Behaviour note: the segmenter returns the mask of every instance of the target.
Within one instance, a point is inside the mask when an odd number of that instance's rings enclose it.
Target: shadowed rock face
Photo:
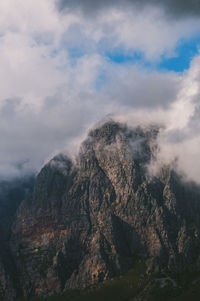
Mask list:
[[[143,129],[139,127],[134,129],[129,129],[125,126],[114,122],[108,122],[88,133],[88,138],[83,143],[76,164],[64,155],[60,155],[51,160],[41,171],[36,179],[33,193],[19,207],[12,229],[12,235],[10,239],[10,248],[16,268],[19,285],[24,296],[37,295],[46,295],[59,292],[71,288],[82,288],[99,282],[127,271],[138,256],[143,256],[146,260],[149,272],[168,268],[172,271],[179,272],[185,269],[199,269],[200,241],[200,224],[199,220],[200,206],[200,189],[193,184],[185,184],[175,172],[167,167],[163,167],[158,177],[150,177],[147,172],[147,166],[154,155],[155,141],[158,132],[156,128]]]
[[[1,181],[0,184],[0,247],[0,297],[11,300],[16,297],[20,291],[20,284],[14,260],[13,259],[9,245],[9,242],[11,234],[11,229],[16,211],[20,204],[27,196],[31,192],[33,185],[34,181],[34,177],[30,177],[26,179],[17,179],[10,181]]]

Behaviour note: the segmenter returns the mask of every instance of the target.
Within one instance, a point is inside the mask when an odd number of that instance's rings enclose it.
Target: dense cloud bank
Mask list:
[[[0,177],[5,178],[38,171],[47,159],[59,151],[66,151],[73,155],[77,153],[80,143],[87,133],[88,129],[108,114],[131,125],[156,122],[165,126],[159,138],[160,149],[157,165],[162,161],[169,162],[178,156],[178,168],[190,178],[200,182],[198,157],[200,148],[199,115],[200,58],[198,54],[191,62],[190,69],[182,73],[168,72],[148,67],[147,61],[153,66],[165,56],[170,57],[176,56],[176,47],[180,39],[188,39],[194,36],[200,28],[200,19],[192,17],[193,9],[197,15],[198,9],[191,4],[187,9],[179,4],[186,1],[175,1],[177,5],[173,11],[183,16],[185,11],[190,18],[169,19],[161,7],[151,0],[141,11],[136,4],[132,10],[128,9],[130,2],[117,2],[107,1],[105,6],[104,1],[58,2],[51,0],[35,1],[15,0],[1,0],[0,5],[0,76],[2,85],[0,91],[0,135],[1,139],[0,158]],[[106,55],[115,53],[116,49],[126,55],[136,51],[141,54],[142,60],[119,64]],[[76,10],[65,8],[75,6],[79,8],[83,7],[87,14],[96,9],[100,10],[99,4],[105,12],[92,19]],[[172,11],[172,1],[166,1],[168,9]],[[60,9],[65,7],[64,13],[59,13],[58,4]]]

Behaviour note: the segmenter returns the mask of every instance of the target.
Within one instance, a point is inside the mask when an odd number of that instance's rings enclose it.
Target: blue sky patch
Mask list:
[[[123,49],[116,49],[112,51],[105,53],[105,56],[111,61],[118,64],[133,64],[137,63],[149,69],[156,70],[162,70],[178,72],[182,72],[190,67],[190,63],[193,58],[199,53],[200,40],[200,36],[196,36],[195,38],[186,40],[182,38],[179,42],[175,50],[175,56],[169,58],[164,55],[161,57],[161,61],[158,63],[153,63],[149,61],[145,60],[144,55],[140,52],[123,51]]]
[[[121,64],[133,63],[136,62],[143,61],[143,56],[142,52],[126,52],[122,50],[118,49],[116,50],[115,50],[108,52],[105,53],[106,57],[110,60],[116,63]]]
[[[181,72],[189,68],[191,60],[199,53],[200,40],[200,36],[198,36],[193,39],[187,40],[180,40],[176,49],[177,56],[175,57],[169,58],[163,57],[161,62],[158,67],[160,68],[158,69],[163,69],[177,72]]]

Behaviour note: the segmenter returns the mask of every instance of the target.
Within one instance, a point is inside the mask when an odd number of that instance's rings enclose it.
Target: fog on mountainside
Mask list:
[[[95,301],[176,301],[200,300],[200,117],[200,0],[39,0],[0,0],[0,221],[0,301]]]
[[[10,216],[9,233],[2,228],[2,236],[7,235],[4,242],[7,252],[0,254],[1,289],[0,295],[4,300],[12,301],[23,297],[42,296],[47,296],[75,289],[81,289],[92,286],[98,286],[101,282],[128,272],[133,265],[143,262],[144,272],[148,276],[146,280],[150,286],[146,292],[142,286],[137,293],[151,295],[152,284],[158,277],[156,273],[161,273],[161,278],[170,276],[176,288],[179,284],[176,276],[188,272],[194,274],[199,272],[200,228],[199,220],[200,206],[200,187],[192,183],[186,183],[172,166],[163,164],[156,175],[149,174],[148,166],[157,153],[156,140],[160,130],[157,126],[147,127],[132,127],[110,120],[90,130],[87,137],[81,145],[80,151],[75,161],[62,154],[56,156],[45,165],[36,178],[32,192],[26,195],[33,183],[23,183],[21,190],[13,184],[14,190],[10,190],[9,202],[13,201],[11,196],[13,192],[18,203],[23,198],[19,204],[15,215]],[[2,185],[2,200],[8,191]],[[138,296],[134,290],[131,296]]]

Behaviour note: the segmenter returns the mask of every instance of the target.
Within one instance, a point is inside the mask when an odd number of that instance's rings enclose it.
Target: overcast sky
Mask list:
[[[162,122],[167,128],[160,138],[161,151],[158,159],[169,161],[175,156],[179,157],[179,167],[189,178],[200,182],[200,169],[199,154],[200,146],[199,115],[200,57],[199,53],[200,37],[200,1],[167,0],[163,1],[153,0],[114,0],[99,1],[88,0],[0,0],[0,135],[1,139],[0,154],[0,177],[5,178],[39,170],[46,160],[58,152],[63,151],[75,154],[81,141],[85,136],[89,128],[109,114],[129,123]]]
[[[57,6],[60,11],[64,11],[77,9],[82,11],[88,15],[95,13],[99,13],[100,10],[105,10],[111,7],[113,8],[117,7],[118,8],[124,8],[124,6],[129,6],[133,10],[135,5],[138,8],[147,6],[145,5],[158,7],[165,10],[165,13],[172,17],[176,17],[197,16],[200,14],[200,4],[199,0],[189,0],[191,1],[183,0],[122,0],[124,1],[118,0],[104,0],[100,1],[96,0],[57,0]]]

